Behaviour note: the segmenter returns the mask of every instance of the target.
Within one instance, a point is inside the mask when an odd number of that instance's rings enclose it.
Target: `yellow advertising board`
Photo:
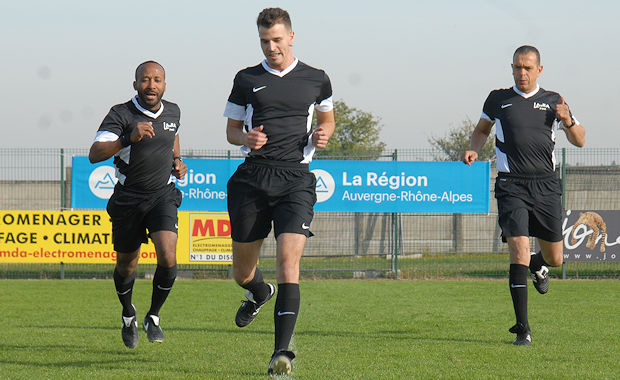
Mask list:
[[[107,211],[15,211],[0,211],[0,262],[15,263],[116,263],[116,256],[112,242],[112,227]],[[182,264],[230,264],[232,260],[232,243],[230,235],[230,224],[227,212],[179,212],[179,233],[177,247],[177,263]],[[140,263],[157,263],[154,245],[150,242],[141,246]]]

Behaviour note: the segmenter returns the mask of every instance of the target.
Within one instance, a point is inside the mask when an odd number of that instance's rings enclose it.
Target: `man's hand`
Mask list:
[[[570,126],[572,123],[572,119],[569,108],[565,101],[563,97],[561,97],[561,103],[556,105],[556,118],[562,121],[562,123],[566,126]]]
[[[253,150],[258,150],[267,143],[268,139],[266,134],[262,132],[263,128],[263,125],[252,129],[246,135],[246,141],[245,145]]]
[[[181,179],[185,176],[187,172],[187,168],[183,161],[180,159],[174,159],[173,164],[173,168],[172,173],[177,179]]]
[[[136,143],[141,141],[145,137],[151,138],[154,137],[154,130],[152,126],[152,122],[138,122],[136,126],[131,133],[130,138],[131,143]]]
[[[316,148],[320,148],[321,149],[325,148],[328,142],[329,138],[328,134],[327,133],[322,127],[319,127],[313,132],[312,137],[312,143]]]
[[[462,162],[466,164],[471,166],[471,164],[478,158],[478,154],[476,151],[470,150],[466,150],[468,151],[465,151],[462,158]]]

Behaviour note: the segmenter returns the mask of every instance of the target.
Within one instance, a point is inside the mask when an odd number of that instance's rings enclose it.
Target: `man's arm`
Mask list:
[[[576,124],[569,129],[563,128],[569,142],[575,146],[579,147],[583,147],[585,144],[585,133],[586,135],[585,128],[580,124]]]
[[[333,134],[335,129],[335,119],[333,109],[326,112],[316,111],[317,113],[318,128],[314,131],[312,135],[312,139],[313,145],[317,148],[325,148],[329,140]]]
[[[463,155],[462,161],[466,164],[471,165],[478,157],[478,153],[482,148],[486,142],[494,124],[494,123],[487,119],[481,118],[472,133],[470,145],[470,150],[465,151]]]
[[[105,142],[97,141],[92,144],[89,153],[89,162],[94,163],[100,162],[106,160],[114,155],[123,148],[119,138],[118,140],[112,141],[107,141]]]
[[[152,138],[154,135],[154,131],[152,127],[152,122],[139,122],[129,136],[119,136],[118,140],[110,141],[95,141],[91,146],[89,153],[89,159],[92,164],[106,160],[114,155],[119,151],[124,148],[122,141],[126,138],[126,146],[140,141],[145,137]]]
[[[267,143],[267,135],[261,131],[264,129],[262,125],[251,130],[247,133],[243,132],[244,121],[228,118],[226,130],[227,140],[230,143],[234,145],[243,145],[248,147],[253,150],[258,150]]]
[[[564,130],[568,139],[570,143],[578,147],[583,147],[585,144],[585,128],[581,124],[577,124],[570,111],[569,107],[566,103],[564,98],[561,96],[561,103],[556,105],[556,116],[561,122],[564,126]]]
[[[180,143],[179,136],[178,133],[175,137],[173,152],[173,168],[172,173],[176,178],[181,179],[184,177],[187,171],[187,167],[186,166],[182,159],[180,151]]]

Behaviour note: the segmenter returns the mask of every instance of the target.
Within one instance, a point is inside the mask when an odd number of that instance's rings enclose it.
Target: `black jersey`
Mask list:
[[[160,109],[154,113],[141,107],[135,96],[132,100],[112,107],[99,128],[95,141],[115,141],[121,134],[130,133],[134,129],[138,122],[151,122],[154,130],[154,138],[145,137],[140,142],[134,143],[120,150],[114,158],[118,181],[127,188],[139,192],[150,192],[158,190],[170,183],[173,164],[173,157],[174,141],[180,125],[180,108],[174,103],[162,100]]]
[[[484,103],[482,117],[496,123],[496,141],[497,167],[498,171],[524,175],[550,173],[554,172],[556,164],[555,149],[555,131],[559,128],[556,119],[556,105],[561,103],[561,96],[557,93],[540,88],[527,95],[514,88],[495,90],[491,92]]]
[[[290,162],[309,162],[314,152],[310,136],[314,108],[325,113],[333,108],[331,82],[324,71],[309,66],[300,61],[296,60],[291,66],[281,73],[271,68],[264,61],[258,65],[239,71],[235,77],[233,87],[223,116],[238,120],[244,120],[246,131],[263,125],[263,132],[267,135],[268,141],[261,149],[254,151],[242,146],[242,150],[247,156]]]

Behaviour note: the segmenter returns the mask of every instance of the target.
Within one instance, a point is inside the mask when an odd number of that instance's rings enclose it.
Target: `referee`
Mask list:
[[[277,294],[274,311],[275,347],[268,369],[268,374],[291,374],[294,355],[289,348],[300,305],[299,279],[299,264],[306,240],[311,235],[310,228],[316,196],[315,192],[316,180],[308,167],[316,148],[324,148],[333,133],[335,125],[330,80],[324,71],[313,68],[295,58],[292,51],[294,35],[289,14],[280,8],[267,8],[260,12],[257,22],[260,45],[265,57],[261,64],[238,71],[224,113],[227,120],[227,139],[232,144],[239,145],[246,158],[228,182],[228,204],[233,244],[233,269],[235,281],[247,291],[235,319],[237,326],[244,327],[251,323],[261,308],[276,292],[276,286],[265,282],[257,263],[263,241],[268,235],[273,225],[276,242],[276,266]],[[312,132],[311,123],[315,110],[319,126]]]
[[[165,339],[159,323],[159,312],[173,285],[177,274],[176,259],[176,250],[178,227],[177,210],[181,203],[182,195],[172,181],[172,176],[181,179],[188,171],[181,158],[178,131],[180,124],[180,111],[177,105],[162,99],[166,86],[164,69],[158,62],[148,61],[137,66],[133,85],[138,94],[128,102],[113,106],[101,124],[90,149],[89,158],[91,163],[103,161],[113,156],[118,180],[106,209],[111,217],[114,249],[117,253],[117,262],[113,275],[115,286],[122,308],[122,339],[127,348],[135,348],[138,343],[138,335],[136,309],[132,303],[132,293],[141,244],[147,242],[149,236],[155,245],[158,263],[154,276],[151,306],[143,321],[148,340],[152,342],[161,342]]]
[[[585,129],[572,114],[563,97],[556,93],[539,87],[537,80],[544,68],[540,63],[540,53],[535,47],[525,45],[516,49],[513,56],[512,70],[515,84],[512,88],[491,91],[484,104],[482,115],[471,137],[471,148],[464,153],[462,161],[470,166],[477,158],[478,153],[486,141],[494,124],[496,128],[497,177],[495,187],[502,238],[508,243],[510,255],[509,285],[517,322],[509,331],[517,335],[513,345],[531,345],[531,332],[527,312],[527,285],[528,269],[532,273],[533,283],[539,293],[545,294],[549,287],[548,266],[558,266],[562,264],[563,255],[562,229],[561,182],[556,172],[556,159],[554,148],[557,130],[562,129],[571,144],[581,147],[585,144]],[[542,251],[534,254],[530,252],[529,236],[537,237]]]

